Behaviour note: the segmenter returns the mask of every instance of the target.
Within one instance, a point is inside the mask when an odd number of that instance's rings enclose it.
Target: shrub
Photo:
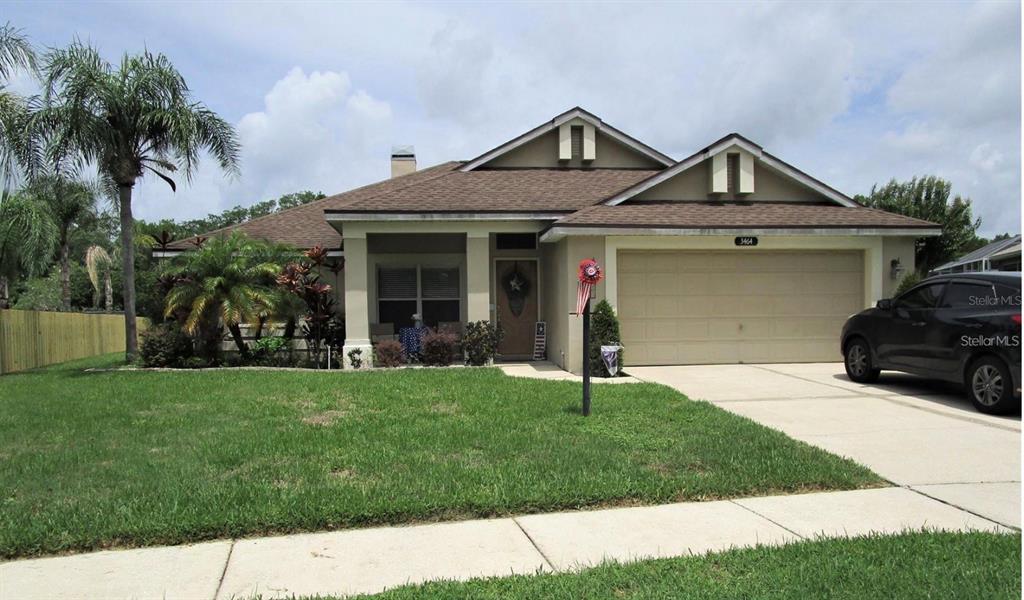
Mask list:
[[[391,368],[402,366],[405,361],[402,345],[397,340],[384,340],[377,343],[374,349],[374,365],[382,367]]]
[[[896,289],[893,293],[893,297],[897,297],[907,291],[912,287],[918,284],[923,278],[916,272],[912,271],[904,275]]]
[[[421,352],[421,359],[423,364],[431,366],[447,366],[452,364],[455,360],[458,344],[457,338],[453,333],[431,330],[422,335]]]
[[[280,354],[287,349],[289,345],[289,341],[282,337],[264,337],[253,342],[250,347],[252,363],[263,366],[285,366],[289,364],[288,356]]]
[[[167,324],[157,325],[142,333],[142,340],[140,348],[140,357],[144,367],[183,367],[186,361],[193,356],[193,350],[192,339],[175,323]]]
[[[485,365],[496,357],[498,345],[502,336],[500,328],[485,320],[467,323],[462,342],[468,364],[475,366]]]
[[[213,366],[217,366],[218,363],[214,362],[202,357],[197,356],[193,356],[184,360],[181,365],[183,368],[194,369],[199,369]]]
[[[589,356],[591,367],[591,372],[594,376],[605,377],[611,377],[602,359],[600,349],[601,345],[609,345],[615,343],[621,343],[621,337],[619,323],[613,308],[606,300],[601,300],[594,309],[591,318],[591,338],[589,348]],[[619,349],[618,356],[620,368],[620,374],[623,361],[623,350]]]

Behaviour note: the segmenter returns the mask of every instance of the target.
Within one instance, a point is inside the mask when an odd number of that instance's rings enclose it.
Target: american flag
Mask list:
[[[586,308],[586,304],[590,297],[593,284],[588,282],[578,281],[578,289],[576,311],[577,316],[582,316]]]

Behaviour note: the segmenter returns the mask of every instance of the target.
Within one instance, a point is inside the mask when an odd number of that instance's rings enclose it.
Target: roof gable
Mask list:
[[[851,207],[859,206],[855,201],[831,187],[764,151],[762,147],[741,135],[736,133],[732,133],[674,165],[627,189],[606,200],[605,204],[614,206],[638,197],[651,190],[676,178],[694,177],[693,169],[706,167],[706,162],[718,155],[735,151],[750,155],[759,167],[769,169],[769,181],[773,181],[776,189],[793,189],[789,183],[796,184],[814,193],[821,200],[842,206]],[[775,200],[787,200],[791,198],[771,198]]]
[[[575,107],[555,117],[551,120],[469,161],[462,166],[461,171],[470,171],[489,164],[518,150],[532,143],[545,143],[538,139],[548,135],[556,135],[560,126],[573,121],[578,121],[593,126],[597,135],[624,147],[643,159],[634,168],[668,167],[676,163],[673,159],[638,140],[605,123],[595,115],[579,107]],[[508,165],[512,166],[548,166],[546,165]]]

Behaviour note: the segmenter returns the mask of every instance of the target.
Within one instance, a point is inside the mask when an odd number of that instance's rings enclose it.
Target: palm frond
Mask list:
[[[35,72],[37,68],[37,61],[35,52],[31,44],[21,30],[13,27],[9,22],[0,27],[0,79],[7,80],[16,70],[23,69]]]
[[[99,279],[101,271],[109,269],[112,263],[110,255],[103,247],[96,245],[88,246],[85,256],[85,264],[88,277],[96,293],[100,293],[100,283]]]

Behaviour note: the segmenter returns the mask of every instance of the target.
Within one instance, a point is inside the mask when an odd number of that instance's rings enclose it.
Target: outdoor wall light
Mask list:
[[[895,280],[899,280],[905,269],[901,263],[900,258],[895,258],[890,262],[891,272],[891,279]]]

